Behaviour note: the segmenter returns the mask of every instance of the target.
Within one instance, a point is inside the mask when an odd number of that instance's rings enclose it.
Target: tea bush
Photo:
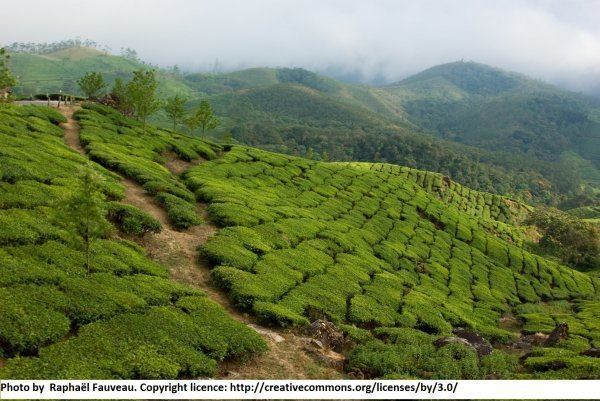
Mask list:
[[[156,233],[160,232],[162,228],[160,222],[147,213],[133,206],[123,204],[115,202],[111,202],[109,206],[108,216],[124,233],[139,236],[141,236],[149,232]]]
[[[200,291],[169,281],[166,268],[148,259],[143,248],[131,242],[114,238],[103,238],[92,242],[89,273],[85,267],[85,255],[73,240],[73,233],[62,227],[56,211],[75,188],[77,174],[83,168],[91,168],[103,177],[103,190],[111,201],[109,217],[125,232],[136,235],[160,231],[160,224],[144,212],[115,201],[123,197],[123,189],[116,175],[69,149],[62,141],[62,130],[53,124],[65,121],[61,115],[48,108],[4,106],[0,109],[0,251],[0,356],[7,358],[0,370],[0,378],[23,379],[65,379],[140,378],[149,379],[210,376],[216,372],[218,362],[226,358],[242,358],[265,349],[265,344],[257,333],[230,318],[221,307],[204,297]],[[193,202],[193,195],[180,183],[176,188],[189,195],[188,201],[175,197],[182,202]],[[208,156],[214,155],[199,145],[197,151]]]

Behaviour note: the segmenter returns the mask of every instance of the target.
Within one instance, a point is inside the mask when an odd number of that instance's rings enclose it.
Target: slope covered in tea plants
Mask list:
[[[48,108],[3,106],[0,112],[0,266],[0,378],[66,378],[166,378],[208,376],[215,374],[219,360],[242,357],[265,349],[265,344],[257,333],[231,318],[220,306],[210,300],[200,291],[168,280],[168,270],[147,258],[143,248],[108,233],[102,238],[92,243],[89,272],[85,266],[85,255],[71,228],[61,220],[60,208],[80,185],[78,175],[86,168],[103,177],[104,208],[130,218],[127,223],[150,224],[153,230],[161,229],[149,216],[134,208],[117,202],[124,196],[119,177],[68,148],[62,140],[63,131],[55,125],[65,118]],[[123,224],[120,228],[135,233],[134,227]]]
[[[206,257],[215,264],[212,275],[238,306],[275,325],[296,326],[323,317],[342,325],[358,345],[350,354],[349,367],[373,376],[401,377],[478,378],[489,374],[557,377],[600,377],[599,359],[578,355],[580,351],[599,344],[600,336],[598,292],[600,280],[525,251],[519,246],[519,229],[495,219],[511,221],[510,212],[501,209],[497,200],[490,199],[489,213],[474,206],[467,208],[427,190],[394,169],[318,162],[237,146],[220,158],[188,169],[184,174],[188,187],[201,199],[210,202],[209,213],[213,221],[225,227],[202,248]],[[512,355],[498,351],[479,360],[473,351],[457,343],[436,349],[432,341],[458,327],[473,329],[497,345],[511,343],[521,335],[540,331],[548,333],[561,321],[568,321],[572,331],[569,340],[559,343],[559,348],[540,347],[520,366]],[[514,327],[502,323],[515,319]]]
[[[151,126],[143,128],[141,123],[123,116],[113,109],[98,105],[87,105],[84,109],[78,111],[75,115],[81,126],[80,139],[91,159],[134,180],[143,186],[145,190],[154,195],[157,201],[164,206],[172,223],[178,228],[182,229],[199,224],[201,221],[196,212],[194,195],[169,169],[164,166],[169,153],[173,153],[180,159],[191,162],[198,161],[202,158],[210,159],[215,158],[220,146],[193,137],[174,133]]]
[[[501,195],[493,194],[474,190],[453,181],[448,177],[438,173],[389,164],[377,163],[353,163],[344,164],[353,167],[362,168],[399,175],[403,178],[412,180],[428,192],[435,195],[442,201],[453,205],[462,211],[475,216],[515,225],[523,221],[532,209],[530,206],[510,199]]]

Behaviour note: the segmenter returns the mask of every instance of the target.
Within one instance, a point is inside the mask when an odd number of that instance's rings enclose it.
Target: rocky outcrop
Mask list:
[[[493,350],[493,348],[489,341],[482,336],[478,333],[473,331],[462,328],[457,328],[452,331],[458,337],[464,339],[474,348],[479,356],[489,355]]]
[[[595,348],[595,347],[581,352],[580,355],[585,356],[591,357],[600,358],[600,348]]]
[[[490,354],[493,350],[493,348],[489,341],[479,334],[473,331],[462,328],[457,328],[453,330],[454,336],[450,336],[442,337],[434,341],[434,345],[439,348],[449,344],[460,344],[468,347],[474,350],[479,357]]]
[[[337,352],[342,352],[347,342],[343,333],[332,322],[324,320],[317,320],[305,329],[306,334],[310,337],[319,341],[324,347],[329,348]]]
[[[346,357],[341,353],[347,344],[344,334],[330,321],[320,319],[315,321],[304,330],[308,336],[301,339],[305,344],[303,348],[306,352],[312,355],[314,359],[326,365],[341,371],[343,370],[346,362]]]
[[[569,332],[569,328],[567,324],[563,322],[557,325],[554,330],[550,333],[543,345],[547,347],[554,346],[559,342],[568,338]]]

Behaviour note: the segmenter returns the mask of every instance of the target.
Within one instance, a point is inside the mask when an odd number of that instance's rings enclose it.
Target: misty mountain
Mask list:
[[[324,159],[388,162],[441,172],[462,183],[481,190],[509,194],[520,199],[554,203],[579,191],[581,181],[600,183],[600,175],[597,164],[600,109],[594,100],[520,75],[480,64],[459,62],[434,67],[394,84],[379,87],[347,83],[300,68],[255,68],[227,73],[204,73],[182,74],[177,71],[159,70],[161,96],[182,94],[189,99],[189,109],[202,99],[209,99],[222,121],[216,136],[230,132],[237,141],[275,151]],[[117,77],[128,78],[134,69],[150,67],[139,60],[110,55],[92,49],[75,48],[42,55],[13,53],[12,67],[21,78],[21,85],[14,89],[22,97],[36,92],[77,90],[74,80],[88,71],[100,71],[110,83]],[[165,119],[160,113],[154,119],[159,123]]]

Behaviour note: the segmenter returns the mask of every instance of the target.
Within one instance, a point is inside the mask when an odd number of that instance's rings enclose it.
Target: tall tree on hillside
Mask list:
[[[187,100],[179,95],[176,95],[167,99],[165,104],[164,109],[167,114],[169,118],[173,123],[173,130],[175,130],[178,122],[179,123],[182,121],[185,115],[185,109],[184,107]]]
[[[161,104],[157,97],[156,90],[157,92],[158,82],[156,78],[156,74],[154,70],[145,70],[141,69],[134,72],[133,78],[127,85],[127,96],[133,111],[133,114],[142,122],[144,132],[146,127],[147,118],[159,110],[161,106]]]
[[[203,136],[207,130],[213,129],[217,127],[219,122],[214,114],[211,106],[209,102],[204,99],[193,112],[191,116],[186,120],[186,124],[191,131],[193,131],[200,126]]]
[[[114,103],[112,106],[118,110],[123,114],[127,116],[132,116],[132,108],[127,89],[127,86],[121,78],[117,77],[113,85],[110,95]]]
[[[87,72],[84,76],[80,78],[77,82],[80,88],[87,98],[92,100],[97,99],[101,95],[103,90],[108,86],[104,79],[103,75],[99,72]]]
[[[102,188],[102,178],[94,171],[90,167],[86,167],[79,177],[76,189],[72,194],[60,208],[59,217],[62,223],[67,225],[77,236],[83,246],[86,258],[85,265],[87,272],[91,271],[90,251],[93,241],[103,236],[109,231],[111,226],[105,218],[107,213],[104,200],[105,198]]]
[[[0,48],[0,90],[9,87],[16,85],[17,81],[13,74],[10,71],[8,67],[8,62],[10,57],[7,53],[4,48]]]

